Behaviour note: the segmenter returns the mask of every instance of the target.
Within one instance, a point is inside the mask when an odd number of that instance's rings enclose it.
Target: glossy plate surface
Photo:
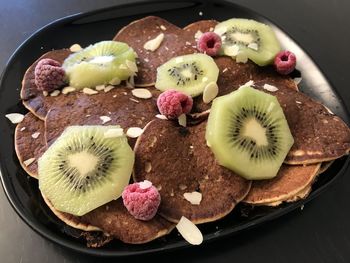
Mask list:
[[[135,20],[148,15],[160,16],[181,27],[196,21],[204,19],[215,19],[221,21],[234,17],[239,17],[255,19],[268,24],[273,27],[284,48],[291,50],[296,53],[299,63],[298,68],[302,73],[301,91],[322,102],[345,121],[349,125],[349,119],[345,107],[333,88],[320,70],[302,48],[284,32],[270,21],[252,11],[233,4],[219,1],[170,1],[168,2],[150,2],[116,7],[67,17],[54,22],[38,31],[19,47],[10,60],[2,76],[0,92],[0,132],[1,136],[0,151],[1,177],[3,186],[10,202],[16,211],[27,224],[41,235],[61,245],[83,253],[104,256],[123,256],[158,252],[189,246],[184,240],[178,236],[176,231],[165,237],[143,245],[128,245],[118,241],[114,241],[102,248],[97,249],[87,248],[81,240],[73,237],[79,235],[79,231],[73,229],[60,222],[45,205],[41,197],[36,179],[29,178],[20,166],[15,153],[13,141],[15,127],[5,118],[5,114],[15,112],[27,113],[27,111],[22,105],[19,96],[22,78],[27,68],[42,54],[52,49],[59,49],[68,47],[75,43],[85,46],[103,40],[110,40],[122,27]],[[349,162],[349,158],[344,157],[334,162],[330,169],[320,177],[313,187],[313,191],[307,199],[273,208],[262,208],[250,210],[246,207],[239,206],[229,215],[218,222],[200,225],[206,243],[259,225],[270,220],[281,216],[299,207],[312,199],[329,186],[345,169]]]

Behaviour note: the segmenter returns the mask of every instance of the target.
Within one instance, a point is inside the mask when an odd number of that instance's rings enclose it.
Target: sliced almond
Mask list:
[[[203,32],[199,30],[195,33],[194,37],[197,41],[203,34]]]
[[[147,99],[152,98],[152,93],[147,89],[141,88],[137,88],[139,89],[134,89],[131,91],[133,96],[138,97],[136,98]]]
[[[83,49],[82,48],[79,44],[72,44],[74,45],[70,46],[70,48],[69,48],[71,52],[77,52]]]
[[[59,95],[61,93],[60,90],[55,90],[49,94],[51,95],[49,96],[55,97]]]
[[[244,86],[253,86],[254,85],[254,81],[252,80],[250,80],[243,85]]]
[[[104,131],[104,137],[107,138],[114,138],[123,136],[124,132],[123,134],[123,129],[121,128],[112,128],[108,129],[105,133]]]
[[[224,68],[222,72],[223,73],[225,73],[228,69],[229,68]]]
[[[105,85],[98,85],[94,88],[98,91],[101,91],[105,89]]]
[[[68,86],[62,89],[62,94],[67,94],[75,91],[76,89],[74,87]]]
[[[302,102],[298,101],[295,102],[298,104],[302,104]]]
[[[9,119],[13,124],[16,124],[22,122],[24,118],[24,115],[23,114],[15,113],[9,113],[11,114],[6,114],[5,117]]]
[[[149,61],[149,59],[148,58],[144,58],[144,61],[148,63]]]
[[[104,92],[106,93],[110,91],[116,87],[113,87],[115,86],[109,85],[104,88]]]
[[[161,24],[160,29],[164,31],[166,30],[166,27],[163,25],[162,26]]]
[[[190,221],[190,220],[183,216],[182,216],[180,220],[176,226],[177,229],[183,238],[188,242],[193,245],[198,245],[202,243],[203,241],[203,236],[201,232],[195,224]]]
[[[133,72],[138,72],[138,69],[136,63],[132,61],[128,60],[126,60],[126,62],[125,62],[127,67]]]
[[[36,132],[32,134],[31,137],[35,139],[36,139],[40,136],[40,132]]]
[[[242,51],[240,51],[236,56],[236,62],[239,63],[246,63],[248,61],[248,57],[246,53]]]
[[[127,130],[126,135],[131,138],[136,138],[140,136],[143,132],[143,129],[138,127],[131,127]]]
[[[186,127],[187,123],[187,119],[185,114],[181,114],[178,118],[178,122],[180,126]]]
[[[219,91],[218,86],[216,82],[211,82],[204,88],[203,93],[203,102],[205,103],[209,103],[217,96]]]
[[[31,158],[26,160],[22,163],[26,166],[28,166],[33,163],[36,159],[35,158]]]
[[[164,120],[167,120],[167,117],[166,116],[161,114],[159,114],[155,115],[156,118]]]
[[[132,98],[129,98],[129,100],[135,102],[135,103],[139,103],[140,101],[137,100]]]
[[[159,47],[162,42],[164,38],[164,34],[162,33],[157,36],[157,37],[146,42],[143,47],[147,50],[154,51]]]
[[[143,189],[147,189],[151,187],[152,186],[152,182],[148,181],[149,180],[145,180],[141,182],[139,182],[139,185],[142,190]]]
[[[271,91],[269,92],[274,92],[278,90],[278,88],[272,85],[268,84],[264,84],[263,88],[266,90]]]
[[[113,78],[109,83],[111,85],[119,85],[121,82],[121,80],[117,77]]]
[[[22,131],[23,131],[27,128],[25,127],[23,127],[19,130]]]
[[[100,116],[100,120],[101,119],[103,124],[107,123],[107,122],[111,121],[111,118],[108,116]]]
[[[151,162],[146,162],[145,165],[145,172],[147,173],[151,172],[152,168]]]
[[[94,90],[90,88],[84,88],[83,91],[83,93],[90,95],[98,94],[98,91]]]
[[[50,94],[46,91],[43,91],[43,95],[46,97]]]
[[[202,194],[198,192],[194,191],[195,192],[185,193],[183,194],[184,198],[192,204],[195,205],[199,205],[202,199]]]

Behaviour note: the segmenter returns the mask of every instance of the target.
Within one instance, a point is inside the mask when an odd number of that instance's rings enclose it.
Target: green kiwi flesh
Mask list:
[[[211,82],[216,82],[218,78],[219,70],[213,59],[209,55],[199,54],[193,54],[175,57],[171,59],[159,67],[157,69],[157,78],[155,86],[158,90],[164,91],[170,89],[175,89],[193,97],[200,95],[206,86]]]
[[[265,24],[249,19],[230,19],[220,23],[215,27],[214,31],[222,37],[222,46],[220,52],[221,54],[228,55],[227,53],[228,47],[238,46],[240,52],[245,52],[248,58],[260,66],[264,66],[272,63],[273,60],[277,54],[281,49],[280,44],[276,37],[276,36],[271,27]]]
[[[254,180],[267,179],[275,177],[294,141],[290,131],[282,109],[276,97],[255,89],[248,86],[245,86],[227,95],[216,98],[213,102],[208,120],[206,131],[206,138],[208,146],[210,147],[219,163],[223,166],[233,171],[239,175],[247,179]]]
[[[133,49],[124,43],[115,41],[102,41],[88,47],[76,53],[74,53],[67,57],[62,66],[64,68],[69,80],[69,85],[79,89],[87,87],[94,87],[98,85],[106,84],[110,83],[113,79],[125,80],[136,73],[127,66],[126,61],[131,61],[128,63],[135,63],[136,55]]]
[[[69,126],[62,134],[48,149],[38,161],[39,187],[41,191],[50,201],[57,210],[79,216],[83,215],[92,210],[106,203],[116,199],[120,196],[124,188],[129,182],[134,162],[134,153],[128,143],[126,136],[110,137],[106,136],[106,132],[120,126]]]

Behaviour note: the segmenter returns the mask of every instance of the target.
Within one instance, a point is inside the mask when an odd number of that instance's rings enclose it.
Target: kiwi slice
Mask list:
[[[134,162],[134,153],[130,147],[125,135],[119,136],[109,136],[112,134],[117,134],[112,131],[121,130],[118,126],[69,126],[62,134],[48,149],[38,161],[39,187],[41,191],[50,201],[57,210],[79,216],[83,215],[92,210],[110,201],[119,198],[124,188],[129,182]]]
[[[216,98],[213,102],[208,120],[206,131],[206,139],[209,146],[220,164],[233,171],[245,178],[252,180],[267,179],[275,177],[287,154],[294,142],[282,109],[276,97],[255,89],[245,85],[238,90],[224,96]]]
[[[136,73],[127,65],[135,63],[136,54],[133,49],[126,44],[121,42],[111,41],[102,41],[88,47],[76,53],[74,53],[67,57],[62,65],[65,70],[69,80],[69,85],[79,89],[86,87],[94,87],[98,85],[107,84],[114,79],[126,80],[132,75]]]
[[[268,25],[249,19],[230,19],[220,23],[215,27],[214,31],[222,37],[222,46],[220,52],[222,54],[230,56],[235,56],[236,51],[246,53],[247,57],[258,65],[262,66],[270,64],[281,49],[280,45],[272,29]]]
[[[182,92],[190,96],[194,97],[202,93],[207,84],[211,82],[216,82],[218,78],[219,70],[215,62],[210,56],[203,54],[191,54],[189,55],[179,56],[171,59],[159,67],[157,69],[157,78],[155,86],[158,90],[164,91],[170,89],[174,89]]]

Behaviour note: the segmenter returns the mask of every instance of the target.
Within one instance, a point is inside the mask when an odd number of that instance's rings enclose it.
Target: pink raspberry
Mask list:
[[[220,36],[213,32],[207,32],[203,34],[202,34],[198,41],[197,46],[198,50],[203,53],[205,53],[210,56],[214,56],[217,55],[221,47],[222,43]]]
[[[38,63],[35,68],[35,73],[34,71],[35,79],[35,83],[38,89],[42,91],[45,91],[50,92],[64,85],[65,81],[65,72],[60,63],[59,62],[52,59],[43,59],[38,62]]]
[[[153,186],[151,182],[145,180],[145,181],[128,185],[124,190],[122,194],[122,197],[124,205],[132,216],[133,216],[137,219],[147,221],[153,218],[156,214],[161,200],[160,195],[157,189]]]
[[[178,118],[181,114],[186,114],[190,112],[192,108],[193,104],[193,102],[192,97],[189,96],[181,92],[174,90],[168,90],[159,95],[159,96],[157,100],[157,105],[159,110],[161,114],[165,115],[168,119],[174,119]]]
[[[295,54],[289,51],[280,51],[276,56],[274,60],[274,65],[276,69],[277,72],[283,75],[287,75],[291,73],[295,68],[296,64],[296,58]]]

